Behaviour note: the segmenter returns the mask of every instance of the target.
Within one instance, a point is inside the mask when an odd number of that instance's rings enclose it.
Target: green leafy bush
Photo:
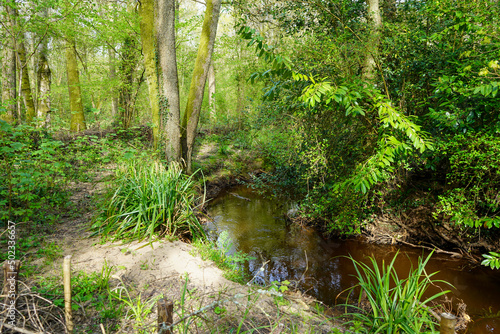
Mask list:
[[[68,197],[63,188],[66,181],[66,172],[71,166],[63,160],[58,149],[64,144],[60,141],[53,140],[50,134],[29,126],[13,126],[0,119],[0,221],[10,220],[15,221],[33,221],[37,222],[46,220],[50,216],[45,210],[64,205],[67,201]]]
[[[440,145],[440,154],[449,161],[449,168],[446,176],[448,189],[439,198],[435,216],[442,214],[453,223],[459,226],[475,228],[483,227],[488,228],[500,228],[500,199],[498,195],[500,191],[500,141],[497,135],[485,133],[470,133],[463,135],[456,135]]]
[[[356,322],[361,322],[364,326],[364,333],[408,333],[435,332],[436,324],[430,313],[429,303],[450,291],[443,291],[429,297],[422,301],[424,294],[430,285],[441,283],[452,286],[444,281],[431,279],[436,273],[427,274],[425,267],[432,255],[432,253],[424,259],[420,258],[416,269],[411,268],[407,279],[401,279],[398,275],[394,266],[398,253],[386,267],[384,260],[380,266],[374,258],[369,257],[371,265],[359,262],[351,258],[355,268],[359,282],[358,285],[350,289],[351,293],[355,287],[361,287],[359,301],[360,303],[364,292],[368,300],[370,310],[366,312],[360,307],[355,306],[360,312],[350,314]]]
[[[203,235],[203,231],[194,213],[195,204],[197,200],[197,193],[191,176],[186,176],[178,164],[172,162],[167,168],[159,163],[152,163],[148,164],[133,162],[118,168],[117,177],[112,188],[111,195],[104,205],[104,213],[96,219],[92,227],[95,232],[105,236],[110,236],[114,239],[141,240],[147,237],[153,238],[154,234],[185,237],[195,237]]]

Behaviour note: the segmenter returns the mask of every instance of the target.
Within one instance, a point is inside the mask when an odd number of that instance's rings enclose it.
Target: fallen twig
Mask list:
[[[0,328],[3,327],[13,330],[20,333],[29,334],[45,334],[42,332],[35,332],[21,328],[11,325],[8,324],[4,322],[0,324]]]

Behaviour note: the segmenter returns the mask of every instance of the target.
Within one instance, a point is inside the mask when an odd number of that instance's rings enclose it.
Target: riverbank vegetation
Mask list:
[[[473,248],[492,251],[497,247],[499,220],[497,145],[499,128],[498,87],[498,19],[489,15],[498,3],[436,2],[409,2],[388,4],[379,11],[362,3],[324,4],[312,1],[262,6],[282,31],[302,37],[272,41],[254,29],[245,26],[239,33],[256,47],[256,51],[268,61],[252,78],[266,84],[265,100],[258,114],[262,124],[257,136],[264,141],[260,152],[273,171],[269,181],[285,185],[292,183],[301,198],[302,215],[329,233],[345,235],[362,233],[365,226],[384,216],[399,222],[398,228],[412,236],[408,241],[425,241],[440,247],[459,249],[465,253]],[[361,20],[356,14],[371,10],[373,15]],[[375,63],[373,68],[365,64],[372,56]]]
[[[328,237],[366,236],[371,241],[417,245],[473,260],[495,269],[500,269],[500,28],[499,1],[431,0],[384,1],[316,0],[284,1],[123,1],[22,1],[0,0],[1,77],[0,132],[0,227],[8,228],[9,221],[21,224],[15,256],[26,260],[25,275],[38,274],[35,260],[43,257],[49,262],[60,256],[60,249],[49,237],[59,222],[78,218],[78,208],[73,208],[76,186],[94,181],[105,172],[106,185],[83,221],[105,240],[203,239],[204,232],[200,223],[207,184],[209,197],[229,183],[247,183],[255,190],[295,199],[298,209],[292,220],[317,227]],[[199,247],[202,254],[225,264],[237,279],[242,279],[236,261],[246,257],[228,259],[211,244]],[[134,304],[128,293],[122,290],[117,309]],[[108,290],[108,274],[97,284],[99,292]],[[280,318],[269,325],[254,325],[273,330],[280,326]],[[253,328],[241,323],[232,328],[237,332]],[[115,314],[95,303],[94,311]],[[88,277],[80,276],[83,291]],[[98,293],[89,288],[87,295]]]

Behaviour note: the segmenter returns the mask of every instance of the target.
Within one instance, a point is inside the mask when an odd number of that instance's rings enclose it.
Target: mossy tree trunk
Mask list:
[[[18,62],[18,67],[21,72],[21,89],[24,103],[26,110],[25,116],[28,123],[32,122],[35,116],[35,107],[32,94],[30,80],[29,75],[28,64],[26,54],[26,49],[24,44],[24,40],[20,40],[17,42]],[[21,33],[21,36],[25,35]]]
[[[158,92],[158,80],[155,54],[154,27],[155,7],[154,0],[141,0],[139,7],[139,14],[141,19],[140,24],[141,40],[144,57],[144,63],[148,87],[149,99],[152,113],[153,131],[153,145],[156,150],[158,147],[160,128],[160,118]]]
[[[243,63],[243,56],[244,49],[242,46],[242,41],[238,39],[236,48],[238,65],[236,67],[236,71],[237,99],[237,103],[236,110],[238,114],[238,128],[241,129],[242,127],[244,113],[245,91],[245,83],[246,79],[245,66]]]
[[[207,0],[205,14],[198,51],[189,92],[187,104],[181,125],[182,149],[183,159],[185,160],[187,173],[191,173],[192,161],[192,152],[203,99],[204,91],[209,68],[211,61],[220,12],[221,4],[221,0]]]
[[[210,64],[208,75],[208,86],[209,102],[209,106],[210,112],[212,119],[215,119],[216,113],[216,107],[215,98],[216,90],[215,69],[212,61]]]
[[[45,127],[49,124],[50,120],[50,100],[51,78],[51,69],[50,69],[47,57],[48,55],[48,40],[45,36],[45,38],[40,44],[39,57],[37,78],[38,82],[38,96],[37,113],[37,117],[39,121],[39,126]]]
[[[362,75],[365,80],[372,81],[376,78],[376,59],[377,58],[380,41],[380,31],[382,27],[382,20],[379,3],[379,0],[367,0],[368,9],[367,7],[368,14],[369,34],[368,41]]]
[[[180,161],[181,157],[180,118],[179,86],[178,79],[175,40],[175,12],[176,4],[175,0],[159,0],[157,3],[155,25],[157,39],[158,55],[158,59],[160,74],[159,78],[160,88],[160,99],[159,97],[160,112],[166,131],[166,140],[165,144],[166,156],[169,161]]]
[[[109,47],[108,49],[109,71],[109,78],[113,84],[116,78],[116,68],[115,63],[116,59],[115,56],[115,52],[113,48]],[[118,106],[119,102],[117,97],[118,93],[117,91],[114,87],[111,91],[112,96],[111,97],[111,115],[113,119],[118,115]]]
[[[86,125],[83,107],[77,59],[75,41],[72,36],[68,36],[66,42],[66,58],[67,76],[71,115],[70,124],[70,132],[79,132],[86,129]]]
[[[123,129],[127,129],[131,126],[134,109],[134,96],[133,92],[134,80],[134,73],[136,66],[137,59],[135,49],[135,42],[132,37],[126,37],[122,46],[120,70],[121,80],[119,105],[121,106],[119,110]]]
[[[16,47],[15,38],[14,25],[12,21],[14,17],[13,8],[11,5],[7,3],[3,11],[2,16],[7,36],[3,46],[2,55],[2,102],[3,106],[7,111],[7,117],[9,122],[13,122],[17,118],[16,95],[16,55],[15,51]]]

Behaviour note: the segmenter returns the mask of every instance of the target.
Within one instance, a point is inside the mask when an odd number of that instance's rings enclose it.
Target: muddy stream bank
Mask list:
[[[395,264],[398,274],[402,277],[409,272],[411,264],[416,265],[418,257],[429,253],[419,249],[403,246],[375,245],[356,240],[326,240],[312,228],[306,228],[288,225],[283,214],[292,208],[289,204],[266,198],[243,186],[238,186],[221,192],[211,203],[208,208],[208,214],[212,220],[212,228],[216,228],[218,235],[226,230],[233,244],[231,251],[241,250],[256,259],[250,261],[245,269],[252,275],[257,283],[266,284],[275,281],[287,281],[297,282],[300,289],[328,305],[332,306],[343,302],[341,292],[356,284],[355,272],[351,261],[343,256],[350,256],[359,261],[365,261],[367,256],[375,257],[378,262],[384,261],[389,262],[399,249],[400,253]],[[500,272],[482,266],[473,266],[466,260],[453,258],[448,255],[434,254],[426,268],[428,272],[440,271],[434,278],[451,283],[454,287],[449,295],[455,305],[462,301],[467,305],[467,312],[473,320],[467,328],[467,333],[500,333]],[[435,293],[442,289],[450,289],[445,286],[431,288],[429,293]],[[267,260],[263,271],[258,271]]]

